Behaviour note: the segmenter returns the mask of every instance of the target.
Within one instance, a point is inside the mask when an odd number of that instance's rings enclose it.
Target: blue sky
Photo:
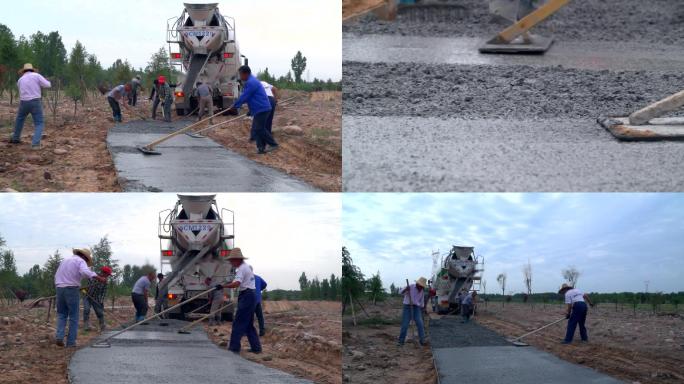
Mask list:
[[[520,292],[524,290],[522,268],[529,258],[533,271],[533,291],[554,291],[562,282],[561,269],[573,265],[581,272],[578,287],[588,291],[610,292],[615,291],[644,291],[644,281],[650,281],[649,291],[684,291],[684,194],[648,194],[401,194],[343,194],[343,243],[348,247],[355,262],[369,276],[379,270],[386,287],[392,282],[401,286],[407,278],[414,280],[421,276],[429,277],[432,270],[432,249],[444,254],[454,245],[469,245],[475,247],[476,254],[484,256],[487,292],[501,292],[495,277],[504,271],[508,276],[507,291]]]
[[[96,193],[77,194],[65,193],[55,194],[15,193],[0,195],[0,204],[3,208],[3,214],[0,218],[0,235],[7,241],[7,247],[14,251],[20,273],[26,272],[33,264],[43,265],[48,256],[58,249],[64,255],[70,254],[73,247],[91,246],[107,234],[112,243],[113,252],[120,265],[151,263],[158,267],[160,255],[157,226],[159,210],[174,208],[176,194]],[[341,272],[340,256],[341,232],[339,227],[341,210],[339,195],[333,193],[291,194],[256,193],[252,194],[218,194],[217,199],[219,207],[235,210],[236,244],[250,260],[256,272],[266,280],[271,288],[298,289],[298,278],[303,271],[310,277],[328,278],[334,272],[338,277]]]
[[[154,0],[128,0],[106,1],[80,0],[23,0],[4,5],[0,18],[0,23],[9,26],[17,38],[21,35],[29,36],[39,30],[43,32],[59,31],[69,52],[79,39],[90,53],[95,53],[105,68],[109,66],[118,58],[127,59],[136,67],[145,67],[151,55],[162,46],[166,47],[166,31],[167,19],[180,16],[183,9],[183,1]],[[326,79],[340,80],[342,47],[341,28],[341,0],[227,0],[218,2],[222,14],[235,18],[237,37],[242,53],[250,59],[250,65],[255,71],[268,67],[271,73],[283,75],[288,71],[291,59],[299,49],[306,56],[311,79],[315,77]],[[191,3],[201,3],[204,1],[185,1]]]

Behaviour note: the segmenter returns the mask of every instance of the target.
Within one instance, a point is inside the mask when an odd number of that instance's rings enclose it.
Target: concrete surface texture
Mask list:
[[[344,26],[343,54],[343,178],[346,191],[684,191],[683,173],[680,169],[684,142],[622,143],[596,121],[599,116],[624,116],[683,89],[684,77],[679,69],[684,64],[683,35],[671,32],[684,29],[684,3],[655,1],[646,6],[637,0],[575,1],[532,32],[542,34],[554,30],[557,41],[545,55],[483,55],[476,48],[500,28],[487,11],[486,1],[462,0],[447,14],[455,20],[440,20],[440,9],[423,8],[415,12],[405,9],[394,24],[368,18]],[[673,27],[669,32],[660,22]],[[668,115],[682,116],[682,110]]]
[[[620,381],[588,368],[573,364],[530,346],[524,347],[517,347],[508,342],[500,335],[472,321],[466,324],[461,323],[459,316],[447,316],[439,319],[431,320],[429,329],[434,361],[439,375],[439,384],[453,384],[467,382],[478,382],[495,384],[510,383],[540,383],[569,384],[583,383],[602,384],[616,384]]]
[[[671,191],[684,190],[683,147],[681,142],[644,142],[634,143],[620,142],[596,122],[590,124],[582,119],[511,120],[501,119],[451,119],[408,117],[369,117],[345,116],[342,121],[345,128],[345,141],[343,145],[343,172],[346,191],[496,191],[500,192],[559,191]]]
[[[108,132],[107,145],[112,155],[119,179],[125,191],[132,192],[144,191],[229,192],[276,192],[317,191],[314,187],[305,182],[274,169],[260,164],[225,148],[208,138],[192,138],[184,134],[172,138],[156,147],[161,156],[144,155],[136,149],[191,123],[187,119],[170,123],[155,121],[134,121],[117,125]]]
[[[618,384],[623,382],[589,368],[569,363],[545,352],[529,347],[501,346],[484,347],[447,348],[435,349],[433,353],[435,361],[440,377],[440,384],[450,384],[476,382],[492,384],[515,383],[519,384],[534,383],[573,384],[581,383],[592,384]]]
[[[126,332],[112,339],[110,348],[99,348],[87,347],[79,350],[72,357],[68,367],[68,377],[72,384],[97,384],[101,383],[122,384],[138,383],[145,384],[227,383],[232,384],[252,383],[263,384],[282,383],[303,384],[311,381],[297,378],[289,374],[246,360],[224,348],[220,348],[211,342],[201,326],[193,328],[191,334],[180,334],[176,331],[188,323],[180,321],[168,320],[169,326],[160,326],[158,322],[153,322],[149,325],[139,326],[137,330]]]

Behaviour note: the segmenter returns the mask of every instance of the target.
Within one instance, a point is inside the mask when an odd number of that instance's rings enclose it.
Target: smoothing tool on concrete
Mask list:
[[[538,8],[534,6],[535,0],[490,0],[490,12],[495,15],[514,22],[513,24],[502,31],[479,48],[480,53],[506,53],[529,54],[543,54],[549,49],[553,42],[552,38],[529,34],[529,30],[565,6],[571,0],[549,0]]]
[[[516,338],[511,339],[507,339],[507,341],[512,343],[513,345],[518,346],[528,346],[530,345],[526,343],[521,341],[521,339],[544,329],[560,322],[566,319],[565,317],[564,317],[560,319],[536,329]]]
[[[214,290],[216,288],[211,288],[175,305],[164,310],[156,314],[131,325],[109,336],[102,340],[99,340],[92,344],[91,347],[96,348],[110,348],[111,346],[109,340],[133,328],[148,322],[150,320],[157,318],[162,315],[180,306],[188,303],[193,301],[198,298]]]
[[[661,100],[651,104],[625,117],[600,116],[596,121],[605,128],[615,137],[620,140],[629,141],[683,140],[684,140],[684,117],[661,117],[684,106],[684,91],[680,91]]]
[[[136,147],[139,151],[146,155],[161,155],[161,152],[155,151],[154,147],[167,140],[171,138],[189,131],[196,126],[224,112],[224,110],[220,110],[220,111],[211,116],[197,122],[163,137],[160,138],[151,143],[144,146]]]
[[[209,313],[202,317],[183,327],[177,331],[177,333],[184,334],[188,334],[192,333],[188,330],[193,327],[197,324],[210,317],[216,314],[217,313],[219,313],[224,309],[233,304],[231,303],[227,303],[218,309],[214,311]]]

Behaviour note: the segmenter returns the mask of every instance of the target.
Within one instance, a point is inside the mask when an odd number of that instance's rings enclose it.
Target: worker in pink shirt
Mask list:
[[[21,135],[26,117],[31,114],[35,127],[32,143],[32,149],[36,150],[40,149],[40,143],[44,126],[43,114],[41,100],[41,88],[51,88],[51,83],[36,71],[29,62],[18,72],[21,76],[17,83],[19,88],[20,102],[19,108],[17,114],[13,136],[10,140],[10,144],[19,144],[21,141]]]
[[[78,330],[80,296],[79,294],[81,279],[95,279],[103,283],[106,283],[106,277],[100,276],[91,270],[89,267],[92,263],[91,251],[87,249],[78,249],[73,249],[73,256],[64,259],[60,264],[55,274],[54,280],[56,288],[57,328],[56,330],[55,341],[58,346],[64,346],[65,329],[68,320],[69,328],[66,347],[75,347]]]
[[[426,341],[422,314],[425,309],[425,289],[427,285],[427,278],[421,277],[413,284],[409,285],[400,292],[404,295],[403,302],[403,306],[402,321],[398,345],[403,346],[407,335],[407,331],[411,321],[414,322],[418,331],[420,345],[426,345]]]

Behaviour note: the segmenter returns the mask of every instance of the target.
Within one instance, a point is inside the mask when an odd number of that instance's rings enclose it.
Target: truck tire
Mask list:
[[[176,112],[178,116],[184,116],[186,113],[185,109],[180,108],[176,108]]]
[[[169,313],[168,316],[169,319],[181,320],[185,320],[185,314],[183,313]]]

